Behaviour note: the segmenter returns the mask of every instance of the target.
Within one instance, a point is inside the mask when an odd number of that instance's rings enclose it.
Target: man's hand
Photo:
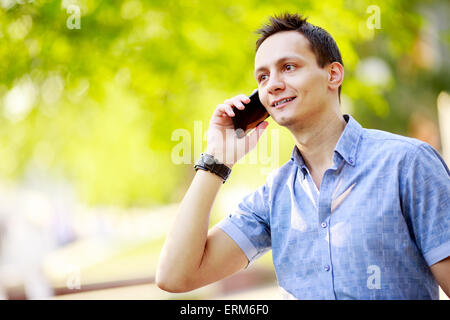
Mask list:
[[[243,138],[238,138],[235,131],[231,117],[235,116],[233,109],[233,106],[241,110],[245,109],[245,104],[250,102],[250,99],[246,96],[242,94],[225,101],[224,103],[217,106],[210,120],[207,141],[207,148],[206,152],[212,155],[217,159],[226,165],[231,168],[236,162],[247,154],[251,150],[255,147],[258,141],[268,124],[266,121],[262,122],[254,131],[247,135],[249,130],[245,132],[246,134]]]

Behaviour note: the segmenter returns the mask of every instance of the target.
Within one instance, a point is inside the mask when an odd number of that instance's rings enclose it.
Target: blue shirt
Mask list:
[[[252,193],[245,196],[234,212],[217,224],[224,231],[237,243],[246,255],[250,263],[271,249],[278,284],[285,298],[306,299],[439,299],[438,285],[431,273],[430,266],[450,255],[450,172],[440,155],[429,145],[416,139],[405,137],[374,129],[365,129],[349,115],[344,115],[347,124],[334,150],[333,166],[324,172],[319,193],[298,149],[294,147],[291,160],[270,174],[264,184]]]

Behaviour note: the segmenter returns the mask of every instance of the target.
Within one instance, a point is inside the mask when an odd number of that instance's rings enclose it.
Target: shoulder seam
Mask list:
[[[417,146],[413,144],[412,145],[417,148],[414,149],[414,153],[411,157],[411,160],[409,164],[409,167],[406,173],[406,177],[408,177],[409,174],[413,165],[414,160],[417,158],[417,155],[420,149],[423,145],[421,144]]]
[[[417,143],[412,143],[414,142],[409,141],[409,139],[416,139],[414,138],[403,136],[399,136],[404,138],[406,139],[396,138],[391,138],[385,137],[387,138],[379,137],[373,137],[366,134],[364,134],[364,137],[368,139],[377,140],[385,140],[397,141],[405,143],[410,145],[414,147],[419,147],[425,143],[417,139]]]

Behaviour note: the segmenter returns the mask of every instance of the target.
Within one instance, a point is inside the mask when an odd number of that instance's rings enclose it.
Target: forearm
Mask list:
[[[210,172],[198,170],[190,186],[179,207],[171,229],[168,234],[159,260],[156,278],[158,285],[167,289],[182,288],[197,271],[201,263],[205,248],[208,231],[210,213],[216,196],[220,188],[223,183],[220,177]]]

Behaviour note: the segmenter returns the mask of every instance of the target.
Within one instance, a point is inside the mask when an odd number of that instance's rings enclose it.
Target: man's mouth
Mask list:
[[[281,99],[276,101],[272,103],[272,107],[280,107],[285,104],[295,99],[297,97],[293,96],[295,97],[290,97]]]

